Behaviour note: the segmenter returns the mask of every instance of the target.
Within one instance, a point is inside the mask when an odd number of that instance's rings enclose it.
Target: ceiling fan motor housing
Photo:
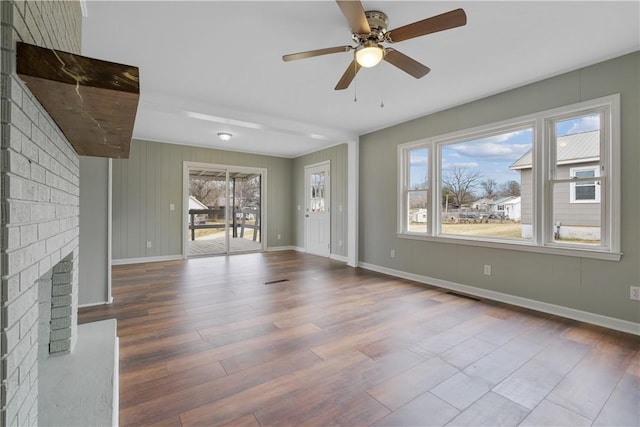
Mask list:
[[[365,11],[366,18],[371,30],[370,34],[353,34],[353,39],[361,45],[373,42],[378,43],[385,41],[385,36],[388,25],[388,18],[386,14],[380,11]]]

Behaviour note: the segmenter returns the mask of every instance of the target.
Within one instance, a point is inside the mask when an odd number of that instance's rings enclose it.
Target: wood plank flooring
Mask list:
[[[113,305],[80,309],[79,323],[117,317],[120,342],[120,426],[299,426],[546,425],[640,426],[640,341],[638,337],[494,302],[473,300],[438,289],[368,271],[323,258],[287,251],[113,267]],[[270,285],[264,282],[288,279]]]

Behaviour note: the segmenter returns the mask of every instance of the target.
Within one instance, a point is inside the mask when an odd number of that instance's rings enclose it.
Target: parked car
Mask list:
[[[500,214],[494,213],[492,213],[487,217],[490,219],[501,219],[504,217]]]
[[[474,219],[478,219],[478,215],[474,213],[460,213],[459,216],[459,218]]]

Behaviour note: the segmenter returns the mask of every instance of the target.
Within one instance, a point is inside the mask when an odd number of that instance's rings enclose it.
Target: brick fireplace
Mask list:
[[[0,327],[2,343],[1,368],[0,425],[38,425],[38,362],[40,335],[47,335],[41,320],[41,306],[50,306],[44,315],[44,323],[49,323],[47,348],[55,353],[68,353],[73,347],[77,322],[79,217],[79,157],[53,121],[16,74],[15,41],[24,41],[80,53],[81,12],[79,2],[25,2],[1,1],[2,64],[0,79],[1,93],[0,166],[2,191],[1,202],[1,306]],[[46,300],[41,305],[40,296]]]
[[[77,306],[77,293],[73,294],[74,272],[74,263],[73,254],[69,254],[38,280],[38,292],[39,314],[38,332],[39,358],[44,358],[50,355],[64,354],[71,351],[77,339],[77,310],[73,309]]]

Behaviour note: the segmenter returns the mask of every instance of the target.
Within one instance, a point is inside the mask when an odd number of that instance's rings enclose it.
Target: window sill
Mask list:
[[[617,252],[611,252],[597,249],[579,248],[570,248],[562,246],[536,246],[529,242],[525,242],[497,240],[477,239],[469,238],[468,236],[460,237],[452,235],[442,236],[428,236],[415,234],[401,233],[397,233],[398,238],[433,242],[449,244],[455,244],[488,248],[510,250],[576,257],[612,261],[620,261],[623,253]]]

